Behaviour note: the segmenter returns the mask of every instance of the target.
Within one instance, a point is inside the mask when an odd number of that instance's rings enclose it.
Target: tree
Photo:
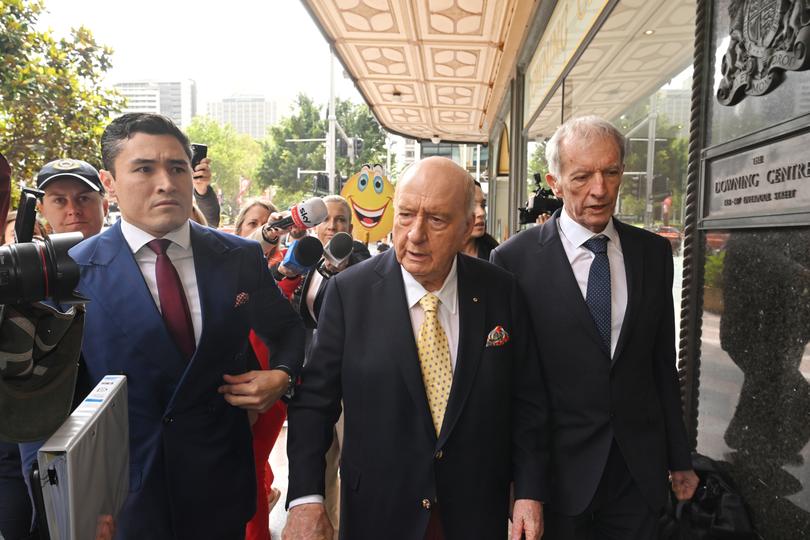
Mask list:
[[[232,217],[238,212],[238,201],[241,178],[253,179],[259,164],[261,145],[248,135],[237,133],[231,125],[221,126],[212,119],[205,117],[195,117],[186,131],[191,141],[208,145],[208,155],[211,159],[212,178],[216,188],[222,190],[222,211],[224,215]],[[248,194],[257,194],[260,190],[259,186],[254,186],[252,181]]]
[[[311,170],[325,170],[325,151],[323,142],[286,142],[292,139],[324,138],[326,126],[321,114],[321,109],[317,107],[311,98],[303,94],[298,94],[294,113],[280,121],[269,129],[268,136],[262,144],[262,153],[257,178],[261,186],[273,186],[277,188],[277,196],[287,193],[312,191],[312,175],[298,178],[298,169]],[[281,201],[275,201],[278,205]]]
[[[111,49],[97,44],[90,31],[83,27],[72,30],[68,38],[57,39],[49,32],[37,31],[36,23],[44,8],[42,0],[4,0],[0,5],[0,119],[0,149],[9,159],[15,179],[31,180],[46,162],[62,157],[82,159],[100,167],[100,137],[112,114],[119,110],[123,100],[113,92],[102,87],[102,77],[111,67]]]
[[[349,137],[359,137],[363,139],[363,149],[359,156],[355,156],[355,165],[351,165],[348,157],[337,156],[336,169],[343,178],[347,178],[358,172],[364,163],[379,163],[385,165],[386,161],[386,133],[370,112],[366,104],[356,104],[347,100],[337,100],[336,107],[336,114],[337,120]]]
[[[299,93],[292,114],[284,118],[276,125],[270,128],[267,139],[262,143],[262,155],[257,178],[261,186],[271,187],[275,190],[274,201],[277,206],[284,207],[293,204],[312,193],[314,185],[314,174],[305,174],[298,178],[298,170],[324,171],[326,167],[325,160],[325,144],[321,142],[286,142],[293,139],[326,138],[328,123],[324,117],[326,106],[317,106],[309,96]],[[336,172],[345,179],[358,171],[363,163],[385,163],[385,133],[365,104],[356,104],[349,101],[336,100],[336,118],[349,137],[359,137],[363,139],[363,151],[356,157],[354,166],[350,165],[348,158],[338,156],[336,160]]]

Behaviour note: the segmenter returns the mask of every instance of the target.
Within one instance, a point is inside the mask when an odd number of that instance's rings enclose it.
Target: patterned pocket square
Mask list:
[[[495,347],[502,346],[508,342],[510,338],[508,333],[506,331],[502,326],[498,325],[488,334],[486,343],[486,347]]]
[[[235,301],[234,308],[237,308],[243,305],[247,304],[250,298],[249,294],[245,292],[241,292],[236,295]]]

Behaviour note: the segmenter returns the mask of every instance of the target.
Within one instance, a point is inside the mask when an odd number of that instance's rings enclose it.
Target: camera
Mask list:
[[[542,175],[534,172],[533,176],[536,187],[532,198],[528,200],[525,207],[519,209],[519,225],[532,224],[543,214],[551,214],[563,206],[563,201],[554,196],[553,191],[549,188],[542,188]]]
[[[0,246],[0,304],[17,304],[37,302],[47,298],[63,304],[75,304],[87,301],[74,291],[79,279],[79,266],[68,256],[68,250],[80,242],[84,237],[78,232],[55,234],[41,240],[33,238],[37,200],[44,192],[29,188],[23,188],[15,224],[15,236],[18,243]],[[1,170],[7,170],[8,166],[4,157],[0,153],[0,161],[4,165]],[[0,183],[10,182],[10,175],[3,174]]]

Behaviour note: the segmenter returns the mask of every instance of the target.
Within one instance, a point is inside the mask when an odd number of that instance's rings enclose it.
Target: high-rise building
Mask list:
[[[170,118],[179,126],[183,128],[188,126],[193,118],[197,113],[197,98],[196,83],[192,80],[166,82],[140,81],[122,82],[114,85],[115,89],[127,99],[122,114],[133,112],[145,112],[162,114]]]
[[[221,125],[230,124],[236,132],[249,135],[255,139],[261,139],[265,136],[267,127],[275,123],[277,112],[276,102],[267,100],[262,96],[234,96],[218,102],[209,103],[207,111],[209,116]]]

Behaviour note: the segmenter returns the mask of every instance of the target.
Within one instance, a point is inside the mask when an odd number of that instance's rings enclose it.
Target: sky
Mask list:
[[[67,36],[73,27],[84,26],[91,30],[97,43],[113,47],[113,66],[105,80],[110,84],[123,81],[146,80],[163,81],[193,79],[197,82],[198,106],[204,113],[206,103],[239,94],[261,95],[278,101],[280,117],[286,114],[289,101],[299,92],[305,92],[322,105],[329,100],[329,46],[299,0],[230,0],[215,2],[208,0],[143,0],[124,2],[117,0],[45,0],[46,13],[39,19],[40,30],[49,28],[58,36]],[[340,63],[335,59],[336,96],[358,102],[363,102],[352,82],[344,77]]]

